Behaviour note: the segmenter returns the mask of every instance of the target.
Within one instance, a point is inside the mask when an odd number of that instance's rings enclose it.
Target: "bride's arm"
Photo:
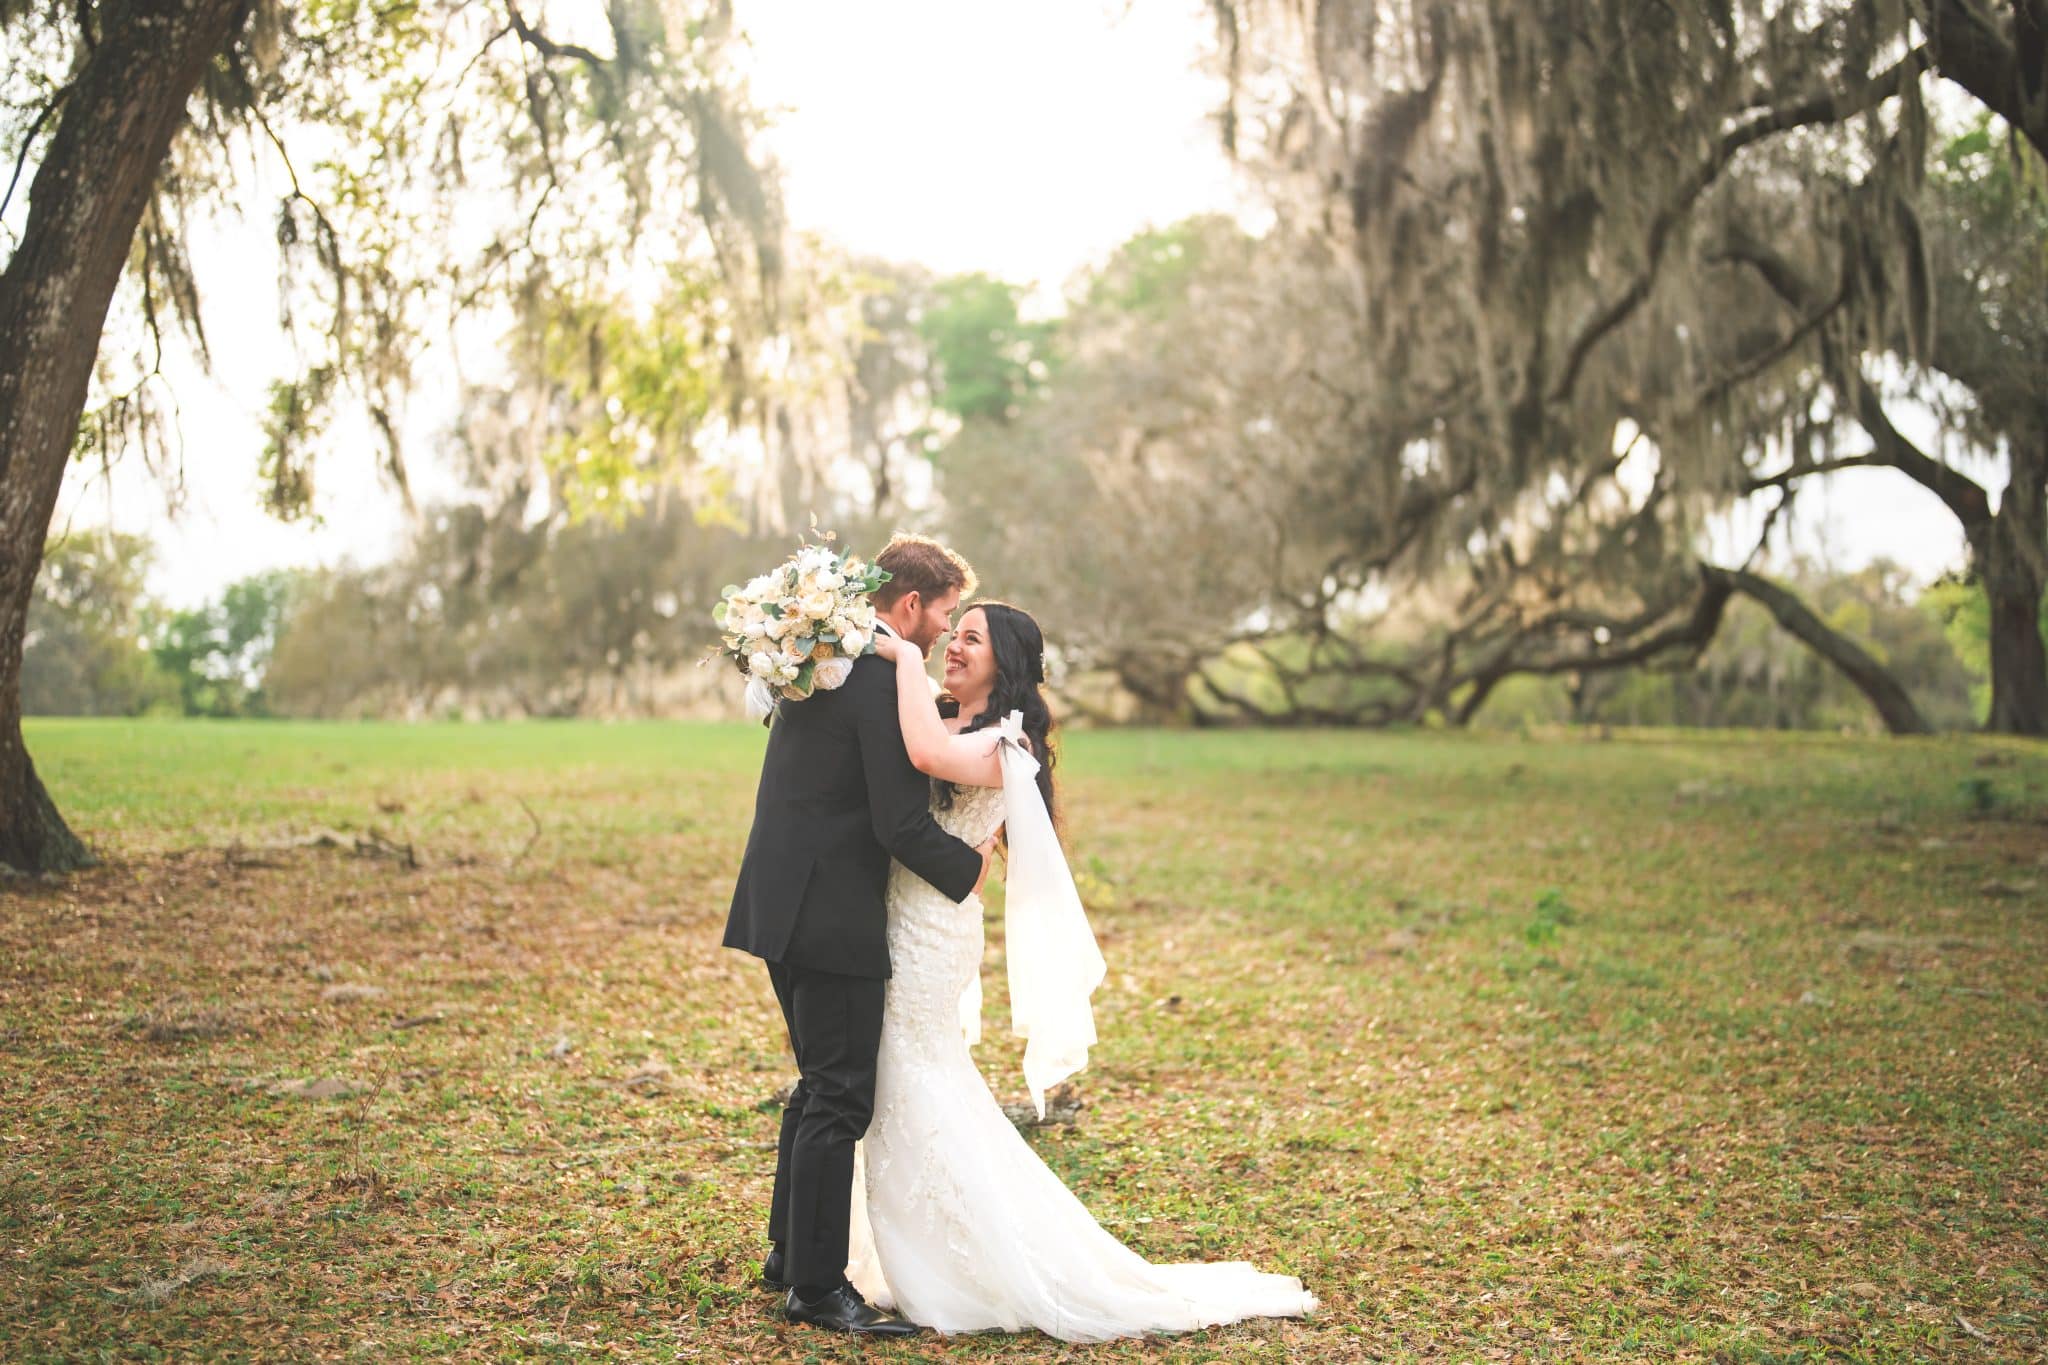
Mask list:
[[[917,769],[928,775],[960,785],[995,787],[1002,785],[1002,773],[996,750],[999,740],[990,730],[958,735],[948,732],[939,714],[921,653],[910,643],[883,635],[876,640],[877,651],[895,665],[900,726],[907,751]]]

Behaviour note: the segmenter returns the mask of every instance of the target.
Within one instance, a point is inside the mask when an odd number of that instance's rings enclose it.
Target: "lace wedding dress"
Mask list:
[[[962,1015],[978,1013],[984,913],[978,896],[958,904],[898,863],[890,873],[888,942],[893,973],[886,992],[874,1114],[856,1165],[849,1279],[871,1301],[944,1333],[1036,1328],[1058,1339],[1078,1342],[1193,1329],[1260,1316],[1301,1316],[1317,1304],[1295,1277],[1259,1272],[1247,1262],[1152,1265],[1104,1230],[1023,1139],[994,1098],[970,1054]],[[950,833],[977,845],[1004,822],[1005,796],[1002,788],[963,788],[937,819]]]

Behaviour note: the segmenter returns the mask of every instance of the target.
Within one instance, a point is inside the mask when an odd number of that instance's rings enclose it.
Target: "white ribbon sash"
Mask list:
[[[1038,1117],[1044,1118],[1046,1092],[1085,1067],[1090,1047],[1097,1041],[1089,997],[1105,978],[1106,968],[1036,779],[1040,764],[1025,742],[1021,711],[1013,711],[996,728],[1005,799],[1007,840],[1005,933],[1013,1033],[1026,1040],[1023,1071]],[[976,1023],[968,1037],[978,1036],[979,990],[970,990]],[[962,1000],[964,1023],[970,1002]]]

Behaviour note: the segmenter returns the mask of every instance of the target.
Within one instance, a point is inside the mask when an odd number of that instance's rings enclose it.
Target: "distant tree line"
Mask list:
[[[725,669],[695,666],[715,636],[699,608],[722,584],[780,552],[780,545],[651,513],[618,524],[584,521],[547,533],[526,527],[493,545],[500,573],[481,568],[489,529],[473,507],[434,516],[404,555],[379,567],[270,572],[239,581],[199,608],[171,609],[151,599],[144,585],[150,547],[135,536],[78,533],[52,545],[31,611],[22,687],[30,715],[492,717],[727,714],[734,692]],[[1737,603],[1705,652],[1685,666],[1509,680],[1470,720],[1490,729],[1555,723],[1875,730],[1880,723],[1855,688],[1754,604]],[[1849,574],[1804,568],[1791,581],[1834,628],[1884,662],[1936,729],[1979,726],[1989,707],[1988,604],[1980,589],[1956,579],[1911,596],[1904,574],[1882,563]],[[1070,666],[1058,676],[1067,711],[1085,722],[1146,718],[1144,706],[1107,671]],[[1238,644],[1203,662],[1206,673],[1286,714],[1263,653]],[[1196,688],[1187,715],[1199,723],[1235,724],[1242,711]],[[1330,704],[1359,707],[1371,702],[1372,681],[1343,680]]]
[[[143,538],[115,533],[81,533],[60,538],[47,549],[28,616],[22,680],[24,710],[29,714],[131,716],[160,713],[224,718],[269,715],[265,683],[296,576],[286,571],[263,573],[232,584],[215,601],[194,609],[172,609],[153,600],[143,587],[152,549]]]

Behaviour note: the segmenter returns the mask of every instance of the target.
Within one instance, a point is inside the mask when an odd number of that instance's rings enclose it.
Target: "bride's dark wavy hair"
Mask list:
[[[1021,711],[1024,731],[1040,764],[1036,780],[1049,812],[1057,819],[1052,771],[1057,758],[1050,740],[1054,722],[1041,689],[1045,681],[1043,632],[1032,617],[1019,607],[1000,601],[976,601],[961,612],[982,610],[995,662],[995,678],[987,704],[962,732],[969,733],[998,724],[1012,711]],[[936,782],[938,806],[949,809],[956,791],[952,782]],[[947,695],[940,700],[941,714],[950,717],[958,714],[958,701]]]

